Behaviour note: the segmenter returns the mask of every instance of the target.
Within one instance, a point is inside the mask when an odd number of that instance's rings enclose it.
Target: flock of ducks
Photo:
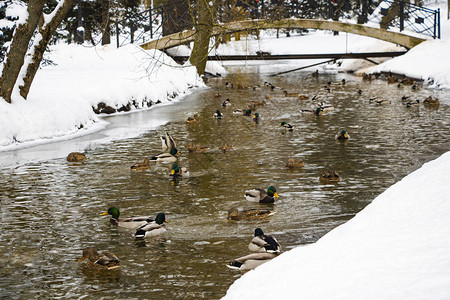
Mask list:
[[[227,268],[245,271],[250,270],[275,257],[281,252],[281,246],[273,236],[265,235],[261,228],[256,228],[254,235],[248,246],[249,251],[253,253],[235,259],[227,264]],[[111,207],[100,215],[110,215],[110,223],[120,227],[135,230],[134,237],[138,239],[159,236],[168,231],[164,223],[168,223],[164,213],[158,213],[155,218],[151,216],[143,216],[120,218],[119,208]],[[149,159],[145,159],[142,163],[137,163],[129,168],[133,171],[144,171],[150,169],[150,161],[172,163],[170,175],[174,178],[189,176],[189,171],[184,167],[180,167],[177,163],[180,154],[175,141],[167,131],[161,138],[162,152],[153,156]],[[99,253],[94,247],[88,247],[83,250],[82,258],[78,261],[87,260],[86,267],[97,270],[111,270],[120,269],[120,260],[110,252],[106,251]],[[262,208],[249,208],[240,210],[234,206],[228,211],[227,220],[260,220],[265,219],[275,214],[275,212]],[[259,188],[250,189],[245,191],[245,197],[247,201],[257,203],[274,203],[278,196],[276,187],[270,185],[267,190]],[[264,105],[266,101],[252,101],[247,108],[233,110],[234,115],[248,116],[257,122],[260,118],[259,113],[254,112],[257,108]],[[319,179],[322,184],[338,183],[340,179],[339,173],[332,169],[321,171]],[[314,110],[300,110],[304,114],[320,115],[325,111],[331,111],[335,109],[332,105],[319,102]],[[303,168],[304,164],[303,160],[296,158],[289,158],[285,166],[290,169]],[[68,155],[67,160],[71,162],[83,162],[87,157],[82,153],[74,152]],[[185,147],[190,152],[206,152],[209,147],[187,143]],[[295,97],[302,101],[311,99],[310,97],[284,90],[284,97]],[[334,138],[339,141],[346,141],[350,139],[349,133],[345,130],[340,130]],[[422,101],[425,106],[438,107],[440,102],[431,96]],[[250,89],[257,90],[267,87],[272,91],[283,90],[265,81],[263,86],[255,86]],[[401,100],[409,107],[420,104],[419,100],[412,100],[404,95]],[[368,103],[375,103],[379,105],[385,105],[391,102],[383,99],[370,98]],[[293,131],[295,127],[283,120],[279,126],[288,131]],[[186,120],[187,125],[200,122],[198,113]],[[217,119],[222,119],[224,115],[218,108],[212,116]],[[220,103],[223,108],[233,105],[229,98]],[[224,151],[233,149],[232,145],[224,144],[218,148]],[[405,85],[411,84],[413,87],[416,83],[404,80],[398,84]],[[225,82],[225,88],[234,88],[234,83]],[[362,80],[372,80],[372,76],[365,74]],[[329,92],[332,83],[328,82],[324,89]],[[388,77],[388,83],[395,83],[394,79]],[[318,78],[318,70],[311,75]],[[339,85],[345,85],[345,79],[343,79]],[[219,98],[223,95],[217,94],[213,97]],[[362,94],[362,90],[358,90],[358,94]],[[266,96],[267,100],[273,96]],[[315,100],[317,96],[315,96],[310,100]]]

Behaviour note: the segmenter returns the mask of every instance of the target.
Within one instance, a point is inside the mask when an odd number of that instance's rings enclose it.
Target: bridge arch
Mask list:
[[[247,20],[228,23],[217,26],[213,29],[212,36],[216,36],[222,34],[249,30],[260,29],[309,29],[330,30],[344,32],[366,36],[397,44],[405,47],[409,50],[427,39],[410,36],[403,33],[384,30],[384,29],[370,27],[365,25],[348,23],[337,21],[309,19],[297,19],[289,18],[280,20]],[[176,33],[142,44],[141,47],[145,49],[155,49],[162,50],[177,46],[194,40],[195,30],[187,30],[182,32]]]

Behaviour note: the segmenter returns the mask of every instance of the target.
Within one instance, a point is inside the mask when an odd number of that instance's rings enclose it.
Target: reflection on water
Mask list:
[[[314,78],[304,73],[293,73],[271,79],[257,74],[242,73],[210,81],[211,89],[199,91],[184,101],[185,110],[181,112],[175,107],[165,107],[165,112],[177,111],[174,121],[136,138],[122,140],[99,146],[87,152],[88,160],[80,164],[68,163],[62,158],[0,170],[1,219],[0,270],[0,293],[1,297],[140,298],[220,298],[239,275],[228,270],[224,265],[230,260],[248,253],[247,246],[256,227],[276,236],[284,250],[314,242],[330,230],[350,219],[385,189],[426,162],[449,150],[449,107],[442,104],[437,111],[420,106],[408,109],[400,100],[404,94],[423,99],[431,93],[442,98],[449,94],[421,90],[413,93],[408,87],[400,89],[382,82],[364,83],[358,78],[340,74]],[[119,207],[122,216],[167,214],[169,232],[165,237],[135,241],[130,230],[111,226],[107,217],[98,216],[110,206]],[[274,205],[262,205],[278,212],[267,221],[226,221],[227,211],[232,207],[259,207],[244,200],[244,190],[255,187],[267,188],[270,184],[276,186],[280,197]],[[159,136],[164,130],[169,131],[179,144],[182,153],[179,165],[189,168],[191,176],[173,183],[170,178],[170,164],[153,164],[148,172],[130,172],[130,165],[160,152]],[[83,250],[87,246],[113,251],[121,260],[123,270],[114,276],[87,272],[77,264]],[[302,114],[299,110],[315,108],[312,101],[284,97],[281,90],[270,91],[266,88],[238,89],[237,85],[252,87],[269,80],[291,92],[299,92],[310,97],[316,95],[326,103],[334,105],[335,110],[318,116]],[[266,95],[274,96],[258,109],[261,119],[257,124],[248,117],[232,115],[232,110],[245,108],[251,100],[263,100]],[[334,168],[341,176],[341,181],[333,185],[320,185],[319,174],[324,168]],[[285,165],[289,156],[305,160],[304,169],[288,170]],[[187,143],[200,144],[211,147],[207,153],[189,153],[184,147]],[[352,137],[347,143],[334,140],[335,133],[345,128]],[[369,103],[369,97],[376,97],[392,100],[390,105],[378,106]],[[184,120],[195,113],[200,115],[200,123],[186,125]],[[287,121],[296,127],[293,132],[282,131],[281,121]],[[225,114],[221,121],[211,117],[218,108]],[[225,143],[233,145],[233,150],[222,152],[218,147]],[[219,103],[230,97],[232,105],[223,109]],[[234,82],[235,89],[225,89],[225,81]],[[330,94],[324,87],[328,81],[333,81]],[[346,86],[336,85],[343,78],[347,79]],[[221,92],[222,98],[213,97]]]

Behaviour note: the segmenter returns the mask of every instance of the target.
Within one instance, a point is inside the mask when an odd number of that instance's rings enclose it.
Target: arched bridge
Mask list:
[[[390,31],[358,24],[354,24],[337,21],[327,20],[301,19],[293,19],[289,18],[280,20],[248,20],[232,22],[214,27],[212,34],[214,36],[241,31],[248,31],[258,29],[309,29],[330,30],[351,33],[370,37],[401,45],[409,49],[417,45],[426,40],[425,38],[414,37],[403,33]],[[145,49],[155,49],[162,50],[177,46],[194,40],[195,30],[187,30],[182,32],[171,34],[143,44],[140,46]]]
[[[358,7],[354,7],[355,2],[347,0],[328,0],[318,1],[298,0],[294,1],[280,0],[263,1],[249,0],[226,0],[218,9],[215,23],[220,24],[213,27],[212,36],[235,32],[265,29],[309,29],[330,30],[358,34],[390,42],[401,45],[409,49],[417,45],[428,38],[440,38],[440,11],[412,4],[409,0],[398,0],[360,1]],[[155,49],[164,50],[188,42],[193,41],[195,32],[193,20],[194,20],[195,0],[171,0],[165,5],[147,10],[124,19],[115,21],[116,32],[123,33],[116,35],[118,46],[131,42],[140,44],[145,49]],[[124,41],[124,33],[130,33]],[[355,18],[360,24],[355,25]]]

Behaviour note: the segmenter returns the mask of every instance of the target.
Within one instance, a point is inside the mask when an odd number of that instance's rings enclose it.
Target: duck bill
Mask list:
[[[276,198],[279,198],[278,194],[275,192],[274,195]]]
[[[172,170],[170,174],[173,176],[175,174],[175,170]]]
[[[344,138],[348,138],[348,135],[346,134],[344,134]]]
[[[105,212],[101,214],[101,216],[108,215],[108,212]]]
[[[84,255],[82,258],[78,260],[78,262],[82,262],[85,258]]]
[[[163,222],[168,223],[170,223],[166,220]]]

